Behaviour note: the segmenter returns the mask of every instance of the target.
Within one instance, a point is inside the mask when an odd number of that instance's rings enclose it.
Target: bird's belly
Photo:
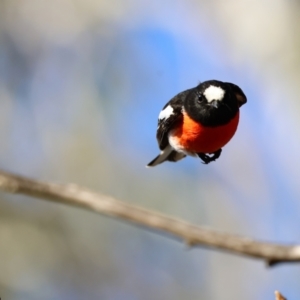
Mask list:
[[[224,125],[213,127],[206,127],[196,122],[190,118],[185,114],[183,120],[182,125],[170,132],[169,137],[169,142],[172,147],[176,150],[191,155],[195,153],[212,153],[218,150],[228,143],[235,133],[238,125],[239,119],[239,111],[234,118],[228,123]]]

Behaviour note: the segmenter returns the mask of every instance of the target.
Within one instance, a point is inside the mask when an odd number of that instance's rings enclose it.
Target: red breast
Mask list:
[[[183,115],[183,121],[181,125],[173,131],[171,135],[174,142],[186,151],[191,152],[200,153],[212,153],[218,150],[228,143],[235,133],[238,125],[239,119],[239,110],[234,118],[228,123],[224,125],[213,127],[206,127],[200,124],[193,120],[184,112]]]

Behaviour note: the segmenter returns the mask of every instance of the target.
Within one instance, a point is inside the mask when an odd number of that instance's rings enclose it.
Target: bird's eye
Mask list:
[[[202,102],[203,100],[204,99],[202,94],[198,92],[196,92],[197,100],[198,102]]]

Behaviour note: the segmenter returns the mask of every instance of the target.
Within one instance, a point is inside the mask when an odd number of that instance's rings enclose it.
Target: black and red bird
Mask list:
[[[236,132],[239,120],[239,108],[248,101],[241,88],[232,83],[210,80],[201,83],[194,88],[181,92],[171,99],[163,108],[158,117],[157,140],[161,153],[146,166],[151,167],[155,166],[165,161],[170,161],[175,162],[187,156],[198,156],[206,165],[220,157],[223,146],[227,144]]]

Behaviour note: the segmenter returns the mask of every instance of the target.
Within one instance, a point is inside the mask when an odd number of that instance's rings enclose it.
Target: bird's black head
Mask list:
[[[228,83],[215,80],[210,80],[199,84],[198,86],[190,90],[184,101],[184,108],[191,118],[205,126],[217,126],[227,124],[236,114],[241,106],[247,102],[246,96],[240,88],[232,83]]]

